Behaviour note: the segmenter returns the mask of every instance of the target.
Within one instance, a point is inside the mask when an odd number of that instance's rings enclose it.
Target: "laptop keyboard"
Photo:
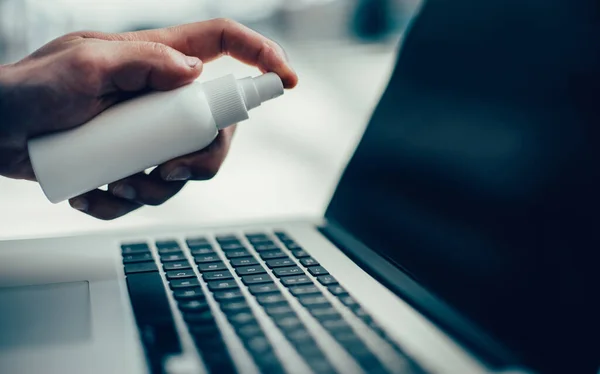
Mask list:
[[[366,373],[388,373],[385,367],[331,302],[324,292],[335,297],[371,329],[387,341],[405,361],[409,362],[399,349],[374,322],[372,318],[332,275],[284,232],[278,231],[271,236],[264,233],[248,233],[245,237],[232,235],[216,236],[216,246],[206,237],[187,238],[185,249],[175,239],[154,242],[169,288],[204,364],[211,373],[237,373],[236,368],[213,313],[223,313],[256,365],[262,373],[286,373],[284,366],[249,304],[243,288],[249,297],[253,297],[308,366],[316,373],[333,373],[337,372],[297,312],[297,308],[290,304],[278,283],[286,289],[357,363]],[[160,357],[180,353],[181,349],[169,305],[166,288],[150,249],[147,243],[122,244],[123,262],[133,309],[152,368],[160,371]],[[213,311],[208,301],[209,296],[214,299],[219,309]],[[420,372],[408,365],[412,368],[406,373]],[[323,292],[317,283],[326,287]]]

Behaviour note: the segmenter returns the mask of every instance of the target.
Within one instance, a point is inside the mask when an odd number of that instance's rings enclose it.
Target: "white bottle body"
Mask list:
[[[194,82],[175,90],[163,92],[154,92],[125,102],[110,108],[100,114],[84,125],[71,130],[46,136],[29,142],[29,152],[35,175],[48,199],[53,203],[57,203],[129,176],[177,157],[197,151],[209,145],[219,133],[200,82]]]

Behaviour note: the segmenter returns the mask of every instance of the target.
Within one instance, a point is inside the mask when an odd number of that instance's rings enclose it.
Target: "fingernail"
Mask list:
[[[87,210],[89,205],[87,200],[84,198],[74,198],[76,199],[72,199],[70,202],[71,207],[77,210],[81,211],[85,211]]]
[[[191,176],[191,171],[186,167],[177,167],[168,174],[165,179],[169,181],[181,181],[188,180]]]
[[[129,185],[125,184],[117,184],[119,185],[115,186],[112,192],[115,196],[126,199],[131,200],[135,199],[136,195],[136,192],[134,188]]]
[[[186,56],[185,60],[188,65],[189,66],[193,68],[197,66],[200,62],[200,59],[196,57],[190,56]]]

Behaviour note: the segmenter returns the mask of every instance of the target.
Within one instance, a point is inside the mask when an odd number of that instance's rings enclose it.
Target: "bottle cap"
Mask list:
[[[277,74],[273,73],[268,73],[255,77],[248,77],[238,80],[233,75],[229,75],[210,81],[204,83],[203,88],[217,127],[222,129],[238,122],[248,119],[248,111],[261,105],[262,102],[281,96],[284,92],[283,83]]]

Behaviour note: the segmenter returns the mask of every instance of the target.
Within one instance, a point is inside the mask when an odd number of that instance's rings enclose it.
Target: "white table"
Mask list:
[[[72,209],[65,203],[54,205],[46,200],[37,184],[0,178],[0,239],[42,236],[166,224],[188,224],[207,225],[285,217],[314,216],[323,213],[344,167],[360,138],[373,108],[386,84],[393,61],[393,54],[390,48],[352,45],[316,45],[312,42],[310,47],[298,45],[292,50],[288,49],[292,62],[300,77],[300,85],[277,100],[265,104],[251,113],[251,119],[239,125],[229,154],[219,174],[211,181],[189,183],[178,195],[160,207],[146,207],[119,219],[107,222],[94,219]],[[227,58],[206,65],[201,79],[209,79],[233,72],[236,76],[257,75],[257,71]]]

